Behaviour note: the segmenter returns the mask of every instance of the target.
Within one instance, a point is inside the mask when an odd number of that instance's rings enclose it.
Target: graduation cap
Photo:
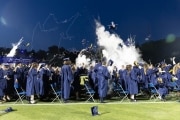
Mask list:
[[[106,56],[105,58],[104,56],[101,60],[102,62],[106,62],[107,60]]]
[[[141,65],[143,68],[144,64],[142,63],[138,63],[140,67]]]
[[[100,61],[97,59],[95,59],[95,63],[98,63]]]
[[[159,64],[163,65],[166,64],[166,63],[167,62],[163,61]]]
[[[112,66],[113,62],[111,59],[108,61],[108,65],[111,66]]]
[[[64,58],[63,61],[69,61],[71,59],[67,58]]]
[[[12,107],[9,107],[3,111],[7,112],[5,113],[12,112],[13,111]]]
[[[39,63],[40,67],[40,68],[45,67],[46,63]]]
[[[9,63],[3,63],[4,66],[9,66]]]
[[[95,106],[91,107],[91,112],[92,116],[94,116],[99,115],[98,110],[98,106]]]

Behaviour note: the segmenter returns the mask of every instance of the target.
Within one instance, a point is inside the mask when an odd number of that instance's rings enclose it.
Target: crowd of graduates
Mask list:
[[[68,102],[73,92],[75,97],[77,100],[81,99],[81,84],[80,86],[81,78],[80,80],[81,75],[87,75],[89,83],[96,93],[95,96],[103,104],[108,95],[113,94],[113,83],[120,84],[125,91],[128,91],[128,96],[131,101],[134,102],[136,101],[136,96],[141,90],[148,91],[149,87],[149,83],[153,84],[157,89],[160,96],[158,97],[162,100],[165,100],[169,92],[173,87],[172,82],[176,82],[180,86],[180,63],[175,64],[171,65],[164,62],[162,62],[155,66],[153,64],[141,63],[134,62],[133,65],[124,65],[119,69],[114,65],[112,60],[107,61],[107,60],[96,61],[96,65],[89,65],[88,67],[83,64],[77,66],[71,62],[69,58],[65,58],[62,66],[54,66],[44,63],[36,63],[36,62],[28,64],[19,63],[17,64],[10,64],[2,63],[0,66],[0,102],[6,102],[11,101],[16,94],[14,89],[14,85],[18,84],[22,89],[26,91],[26,99],[32,104],[36,103],[36,99],[44,100],[45,99],[50,99],[51,95],[50,94],[51,89],[50,84],[55,83],[61,88],[62,93],[61,98],[64,102]]]

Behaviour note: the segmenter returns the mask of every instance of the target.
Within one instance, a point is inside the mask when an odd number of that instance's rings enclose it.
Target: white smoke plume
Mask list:
[[[132,66],[134,62],[143,62],[139,49],[135,47],[135,44],[132,38],[130,36],[128,39],[126,44],[117,34],[112,34],[108,31],[105,30],[105,28],[100,22],[96,21],[96,28],[97,42],[98,46],[103,48],[102,53],[104,58],[105,57],[108,63],[108,60],[112,60],[113,61],[113,65],[120,69],[122,65],[126,65],[131,64]],[[92,60],[89,58],[84,53],[82,56],[82,52],[87,50],[85,49],[83,49],[78,56],[78,58],[76,58],[76,64],[77,66],[81,66],[83,63],[85,66],[89,66],[92,62],[94,65],[94,60]]]
[[[79,54],[78,57],[77,59],[76,57],[76,65],[77,67],[86,66],[84,67],[89,68],[90,62],[91,64],[91,59],[89,58],[85,55],[83,55]]]
[[[141,57],[140,50],[135,47],[134,43],[132,44],[133,40],[132,42],[131,38],[128,38],[128,42],[130,42],[130,44],[125,44],[121,38],[116,34],[112,34],[109,32],[105,30],[105,28],[100,22],[96,21],[96,32],[98,43],[98,45],[103,47],[103,58],[104,56],[107,60],[107,61],[111,59],[114,62],[113,65],[117,66],[118,69],[121,68],[122,65],[126,65],[129,64],[133,65],[134,62],[141,62],[143,61]]]
[[[17,48],[18,48],[23,41],[23,37],[17,42],[19,43],[14,44],[13,42],[12,44],[13,48],[11,50],[7,55],[7,57],[14,57],[16,53]]]

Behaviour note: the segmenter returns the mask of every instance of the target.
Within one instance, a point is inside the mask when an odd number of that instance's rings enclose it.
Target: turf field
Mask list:
[[[7,107],[11,107],[16,110],[15,111],[0,115],[0,120],[180,120],[180,103],[176,101],[168,102],[163,102],[157,101],[159,102],[123,102],[101,103],[86,103],[82,102],[78,103],[57,103],[49,104],[45,103],[29,104],[14,104],[16,105],[6,103],[0,105],[0,110],[6,109]],[[93,106],[98,106],[98,110],[100,115],[94,116],[91,115],[91,110],[89,109]]]

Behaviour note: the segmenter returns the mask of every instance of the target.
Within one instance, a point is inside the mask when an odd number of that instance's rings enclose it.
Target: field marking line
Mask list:
[[[172,101],[173,102],[116,102],[102,103],[96,103],[98,102],[90,103],[84,103],[86,102],[82,103],[84,102],[78,103],[44,103],[30,104],[10,104],[4,103],[6,104],[0,104],[0,106],[52,106],[57,105],[55,106],[60,105],[87,105],[85,104],[89,105],[87,104],[98,105],[109,105],[113,104],[111,105],[116,104],[135,104],[133,105],[138,104],[169,104],[176,103],[180,103],[180,102],[176,102]]]

